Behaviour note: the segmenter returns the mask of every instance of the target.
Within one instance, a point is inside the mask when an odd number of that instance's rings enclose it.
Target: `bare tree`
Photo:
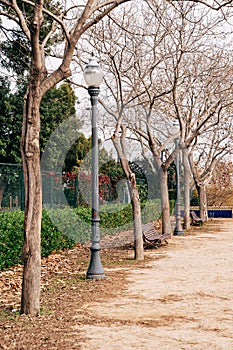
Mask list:
[[[232,83],[229,77],[232,66],[231,60],[225,56],[222,49],[205,56],[205,62],[202,62],[203,70],[200,70],[200,74],[199,78],[196,76],[194,81],[189,86],[192,88],[186,88],[186,94],[182,98],[182,93],[178,92],[174,97],[174,103],[176,107],[176,114],[180,121],[181,129],[181,140],[182,144],[185,149],[185,153],[192,154],[198,141],[207,133],[213,144],[215,139],[216,145],[212,147],[217,147],[219,140],[219,136],[217,132],[221,132],[224,128],[225,118],[226,114],[232,113]],[[185,206],[186,218],[188,222],[188,210]],[[185,169],[188,169],[187,161],[184,157],[185,163]],[[229,138],[230,128],[226,132]],[[217,63],[213,58],[218,56]],[[194,66],[197,71],[198,63]],[[204,216],[205,209],[201,210]],[[197,168],[192,167],[194,172]],[[206,195],[201,196],[203,199]],[[205,77],[203,80],[203,72]]]
[[[161,27],[160,22],[163,20],[159,17],[155,19],[158,23],[154,27],[154,15],[147,6],[138,5],[127,9],[127,13],[123,11],[118,17],[112,15],[92,30],[92,38],[91,42],[94,48],[98,51],[101,58],[103,67],[106,69],[106,78],[105,83],[107,87],[106,98],[101,100],[101,102],[112,117],[112,122],[111,124],[108,117],[107,125],[112,125],[112,139],[118,154],[119,158],[123,157],[121,161],[127,177],[130,181],[134,178],[128,169],[126,151],[126,140],[130,134],[126,132],[126,125],[128,130],[134,130],[134,127],[141,123],[140,119],[144,117],[139,113],[144,113],[145,109],[140,107],[143,95],[147,95],[149,88],[154,89],[156,94],[161,95],[157,88],[152,82],[154,78],[155,69],[158,64],[162,62],[163,57],[156,58],[156,48],[166,34],[166,29]],[[138,224],[135,227],[134,238],[142,236],[140,220],[141,221],[139,209],[135,211],[134,222]],[[135,201],[135,206],[139,208],[138,195],[134,190],[132,197]],[[107,31],[104,29],[107,27],[112,29]],[[138,134],[134,139],[139,140]],[[142,237],[141,239],[140,247],[142,247]],[[162,94],[167,93],[165,89]],[[108,101],[108,105],[106,107],[106,101]]]
[[[200,215],[201,219],[205,221],[209,220],[208,219],[207,206],[207,194],[206,189],[209,182],[212,176],[213,172],[218,164],[225,156],[232,153],[232,143],[233,121],[233,115],[228,115],[221,118],[221,123],[211,129],[196,140],[195,145],[193,146],[189,156],[193,176],[198,193],[199,197]]]
[[[172,34],[167,46],[170,51],[174,48],[173,60],[166,60],[164,64],[166,65],[166,73],[169,78],[172,85],[172,92],[157,100],[155,104],[157,109],[170,120],[175,119],[179,121],[180,129],[180,145],[184,153],[189,153],[189,149],[195,141],[197,136],[202,134],[209,130],[213,130],[212,126],[221,127],[220,118],[220,114],[225,113],[232,104],[232,82],[230,78],[232,67],[231,57],[227,48],[219,47],[219,43],[213,40],[213,38],[220,38],[219,33],[219,18],[212,22],[205,21],[205,25],[203,26],[204,17],[194,15],[198,9],[190,4],[186,5],[177,3],[175,6],[180,16],[178,21],[171,21]],[[185,212],[185,227],[189,226],[188,189],[188,169],[187,158],[184,158],[185,162],[186,185]],[[190,20],[195,17],[196,22]]]
[[[221,161],[219,161],[216,165],[211,178],[207,185],[207,200],[208,206],[215,206],[222,207],[226,206],[233,207],[233,166],[232,161],[228,160],[233,156],[230,152],[227,157]]]
[[[233,3],[233,1],[231,0],[222,1],[216,0],[209,1],[207,0],[195,0],[193,1],[198,2],[203,5],[208,7],[213,10],[217,11],[222,10],[224,15],[225,10],[226,11],[228,11],[228,9],[232,9]],[[176,1],[170,0],[174,2]]]
[[[161,189],[163,228],[164,233],[171,231],[170,216],[170,211],[167,190],[167,172],[178,151],[171,144],[175,137],[175,131],[172,132],[174,119],[178,121],[180,128],[179,147],[188,149],[196,137],[210,127],[214,123],[218,123],[218,108],[226,107],[229,96],[231,101],[232,84],[228,77],[231,66],[228,59],[222,61],[223,49],[213,49],[214,41],[210,49],[208,39],[210,34],[219,32],[217,28],[221,21],[217,16],[209,18],[209,11],[200,12],[200,8],[192,3],[177,2],[173,11],[171,7],[163,5],[162,11],[158,1],[149,1],[150,8],[154,13],[154,17],[158,20],[162,18],[160,25],[160,34],[163,27],[165,35],[154,49],[155,55],[150,60],[154,65],[150,75],[144,78],[141,74],[146,92],[138,98],[146,111],[144,120],[132,126],[137,134],[141,137],[154,156],[155,161],[160,173],[160,181]],[[214,90],[218,83],[216,77],[225,76],[225,84],[213,95],[209,94],[210,89]],[[166,148],[167,158],[161,158],[161,154]],[[219,58],[216,63],[216,53]],[[228,94],[224,96],[223,90]]]
[[[183,223],[183,227],[185,230],[189,230],[190,228],[190,190],[192,179],[192,174],[190,165],[189,160],[188,151],[186,147],[184,148],[182,148],[182,160],[184,171],[184,210]]]
[[[49,10],[48,4],[42,0],[38,0],[34,2],[1,0],[1,14],[11,20],[8,25],[12,27],[12,21],[21,31],[31,48],[30,73],[27,91],[24,97],[23,124],[21,148],[24,173],[25,189],[25,205],[24,238],[23,254],[24,262],[21,313],[34,314],[39,313],[41,263],[40,250],[40,240],[42,205],[40,166],[40,148],[39,144],[40,122],[40,106],[41,100],[45,93],[55,85],[71,75],[70,65],[77,44],[82,35],[119,5],[128,1],[127,0],[101,1],[94,0],[80,1],[76,4],[65,2],[60,6]],[[50,40],[55,40],[56,36],[60,38],[59,47],[62,51],[60,56],[61,60],[56,68],[52,72],[48,64],[47,46]],[[49,24],[46,30],[46,20]]]
[[[103,67],[107,70],[106,75],[105,83],[107,87],[106,93],[107,95],[105,99],[101,99],[100,101],[108,115],[102,127],[105,128],[110,126],[110,132],[112,141],[129,184],[133,214],[134,230],[134,237],[135,259],[140,260],[144,260],[142,229],[140,200],[135,175],[131,170],[129,164],[129,143],[127,143],[129,134],[128,122],[131,118],[134,107],[134,101],[136,97],[133,85],[141,82],[134,74],[133,68],[135,63],[136,57],[129,59],[132,54],[132,45],[135,49],[142,36],[131,41],[135,26],[135,22],[137,7],[135,6],[125,11],[121,11],[121,14],[115,17],[113,15],[97,27],[92,29],[92,39],[90,41],[101,57]],[[128,72],[128,74],[122,75],[123,71]],[[140,30],[140,24],[136,27]],[[108,32],[105,29],[107,24]]]
[[[136,19],[135,12],[130,12],[122,16],[122,21],[112,16],[107,20],[111,22],[112,31],[105,32],[106,22],[99,31],[93,34],[93,45],[101,52],[101,56],[109,74],[106,83],[111,94],[115,96],[116,105],[115,109],[120,117],[123,108],[142,106],[141,112],[123,120],[141,143],[142,147],[150,150],[160,174],[160,180],[162,205],[163,233],[171,232],[170,213],[167,182],[167,172],[179,149],[174,149],[174,138],[180,136],[180,143],[179,147],[188,149],[195,141],[196,137],[211,127],[213,123],[217,125],[219,121],[218,111],[227,107],[227,100],[231,99],[232,84],[229,78],[229,73],[232,69],[228,54],[223,47],[218,48],[216,39],[220,38],[219,28],[224,18],[217,15],[213,15],[210,9],[198,5],[193,2],[164,2],[152,1],[145,1],[146,5],[134,9],[140,19]],[[180,128],[180,133],[173,131],[173,120],[178,120]],[[165,151],[168,157],[160,157]],[[224,84],[219,82],[224,76]]]
[[[126,177],[130,186],[131,199],[133,212],[134,232],[134,244],[135,260],[144,260],[143,240],[142,235],[141,210],[139,194],[135,174],[131,170],[129,164],[127,153],[126,144],[126,136],[127,128],[119,121],[113,135],[112,136],[112,140],[116,150]]]
[[[0,0],[1,8],[1,14],[11,20],[6,25],[12,26],[12,21],[21,31],[31,48],[30,71],[28,87],[24,99],[22,138],[21,147],[25,184],[25,222],[23,254],[24,262],[21,313],[34,314],[39,313],[40,283],[40,236],[42,208],[40,166],[40,148],[39,144],[40,122],[40,105],[42,97],[53,86],[71,75],[71,62],[80,37],[109,14],[119,5],[131,1],[127,0],[112,0],[102,1],[92,0],[80,1],[74,4],[65,1],[60,7],[52,6],[42,0],[31,2],[26,0],[16,1]],[[140,103],[147,105],[147,118],[142,129],[136,124],[137,133],[145,136],[149,146],[158,161],[160,151],[165,148],[160,143],[159,148],[155,148],[156,143],[150,142],[156,139],[149,134],[153,128],[151,114],[151,110],[157,110],[168,119],[176,118],[180,121],[181,135],[181,142],[188,146],[201,131],[203,127],[213,114],[212,110],[220,106],[220,100],[213,102],[211,106],[204,104],[206,110],[199,113],[202,118],[196,125],[195,134],[190,126],[191,122],[181,117],[179,98],[185,94],[185,87],[181,92],[180,87],[186,80],[186,68],[190,61],[185,61],[186,57],[194,54],[197,48],[196,41],[196,28],[199,27],[199,36],[209,32],[208,20],[214,27],[215,21],[207,16],[205,22],[201,23],[201,18],[205,18],[205,12],[198,18],[198,12],[192,12],[195,8],[194,3],[184,1],[178,2],[166,1],[168,2],[148,0],[144,2],[147,6],[143,26],[140,18],[133,23],[134,31],[138,27],[142,30],[137,40],[131,42],[130,31],[125,31],[126,42],[118,40],[119,49],[110,57],[113,68],[116,61],[116,55],[121,56],[122,47],[135,47],[126,61],[127,65],[120,67],[124,73],[129,73],[125,79],[121,78],[121,84],[117,84],[117,107],[119,112],[124,105],[123,96],[123,86],[128,95],[128,101]],[[59,51],[60,61],[54,68],[48,64],[49,53],[55,56],[57,50],[53,49],[47,50],[48,44],[52,42],[57,43],[56,47]],[[163,172],[176,153],[172,152],[168,158],[166,165],[159,163]],[[157,22],[163,26],[163,31],[158,31]],[[213,1],[213,8],[222,8],[222,6],[214,6],[217,2]],[[175,9],[175,18],[172,14],[171,6]],[[188,14],[192,14],[189,21],[185,21]],[[231,2],[224,2],[225,7],[230,6]],[[144,41],[146,27],[148,40]],[[201,62],[206,61],[202,51]],[[114,88],[109,85],[109,91],[113,92]],[[141,42],[141,51],[136,50]],[[117,18],[112,17],[117,26]],[[192,134],[188,134],[187,130],[192,130]],[[182,62],[184,68],[179,69]],[[123,15],[127,18],[127,11]],[[168,110],[172,106],[172,113]],[[111,42],[110,35],[107,41]],[[107,27],[109,22],[104,22]],[[152,34],[149,39],[148,33]],[[138,73],[135,79],[135,72]],[[156,28],[152,30],[147,28]]]

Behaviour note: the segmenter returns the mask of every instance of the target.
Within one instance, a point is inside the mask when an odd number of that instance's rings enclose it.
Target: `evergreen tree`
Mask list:
[[[0,76],[0,163],[21,163],[20,144],[22,126],[23,96],[25,92],[25,87],[19,84],[18,89],[15,93],[11,93],[9,81]],[[75,116],[75,109],[76,97],[69,83],[64,83],[59,87],[55,87],[49,91],[44,97],[41,104],[41,130],[40,139],[41,153],[43,153],[44,148],[51,134],[62,121],[71,116]],[[80,127],[80,122],[78,124]]]

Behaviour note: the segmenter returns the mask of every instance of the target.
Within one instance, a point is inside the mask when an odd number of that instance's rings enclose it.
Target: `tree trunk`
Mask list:
[[[206,189],[205,185],[201,184],[202,185],[197,186],[197,188],[199,196],[199,201],[200,217],[204,222],[208,221],[207,201]]]
[[[0,184],[0,208],[2,208],[2,202],[5,190],[6,184],[5,186],[5,181],[2,181]]]
[[[190,180],[189,171],[187,171],[184,167],[184,228],[185,230],[189,230],[190,228],[190,190],[189,186]]]
[[[40,128],[40,119],[39,108],[40,102],[38,90],[31,83],[24,100],[24,112],[21,147],[24,177],[25,195],[25,207],[24,230],[23,258],[24,262],[23,277],[21,303],[21,314],[29,314],[34,315],[39,313],[40,297],[41,256],[40,238],[41,228],[42,206],[42,190],[41,185],[40,162],[39,136]]]
[[[134,229],[134,258],[137,260],[144,260],[144,256],[143,239],[142,232],[141,213],[141,209],[139,195],[135,177],[134,175],[132,176],[131,174],[130,179],[131,186],[132,206],[133,211]]]
[[[189,230],[190,228],[190,169],[189,164],[186,153],[187,152],[183,151],[183,156],[184,174],[184,229]]]
[[[117,131],[112,137],[113,144],[116,150],[122,166],[122,168],[130,185],[129,187],[131,198],[132,208],[133,212],[134,232],[134,251],[135,253],[134,258],[137,260],[144,260],[143,236],[142,234],[141,211],[140,200],[136,180],[135,175],[131,171],[128,160],[126,156],[126,148],[125,144],[126,130],[122,125],[121,127],[122,131],[121,136],[121,140],[120,138],[121,143],[120,144],[119,139]]]
[[[161,200],[162,220],[162,233],[165,234],[171,234],[171,228],[170,209],[170,205],[168,191],[168,174],[166,169],[162,168],[160,168],[160,180]]]

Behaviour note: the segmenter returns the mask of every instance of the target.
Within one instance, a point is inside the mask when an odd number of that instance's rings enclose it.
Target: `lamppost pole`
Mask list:
[[[90,262],[87,273],[87,278],[91,279],[104,278],[105,276],[104,270],[102,266],[100,255],[100,249],[99,216],[99,181],[98,177],[99,173],[98,148],[98,140],[97,117],[97,106],[99,91],[100,91],[99,86],[103,78],[103,74],[101,69],[94,57],[92,56],[84,71],[84,77],[88,85],[88,92],[90,96],[91,103],[92,133],[92,212],[91,223],[92,227],[91,246],[90,248],[91,254]]]
[[[180,203],[180,154],[179,149],[176,158],[176,188],[177,192],[176,205],[176,223],[174,231],[174,235],[183,235],[184,233],[183,229],[182,228],[181,222]],[[178,144],[179,142],[177,138],[175,141],[176,148],[178,148]]]

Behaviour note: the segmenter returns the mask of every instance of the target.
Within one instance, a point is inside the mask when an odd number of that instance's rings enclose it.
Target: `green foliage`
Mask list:
[[[7,37],[5,31],[2,32],[6,35],[6,39],[1,41],[1,52],[0,61],[1,65],[9,71],[11,68],[17,75],[17,80],[25,79],[29,72],[30,63],[31,59],[31,43],[22,31],[18,26],[13,27],[7,31]],[[52,34],[52,20],[50,15],[43,13],[43,20],[40,32],[40,41],[41,43],[50,32],[48,43],[45,48],[47,55],[50,51],[50,47],[54,44],[62,41],[62,36],[59,37],[56,31]],[[34,6],[18,0],[17,5],[22,12],[28,25],[31,23],[34,16]],[[47,0],[43,2],[47,10],[51,11],[55,15],[59,16],[62,10],[62,6],[60,2]],[[15,22],[18,23],[16,12],[6,5],[7,10],[5,9],[12,18],[15,18]],[[2,9],[6,6],[1,5]]]
[[[23,98],[25,91],[25,85],[18,85],[18,90],[14,93],[10,92],[9,82],[6,79],[0,78],[0,163],[21,163],[20,143],[22,128]],[[61,122],[71,116],[75,115],[75,109],[76,97],[69,83],[65,83],[58,87],[55,87],[49,90],[42,100],[40,109],[41,119],[40,145],[42,153],[43,152],[45,145],[51,134]],[[77,120],[75,124],[76,129],[80,126],[80,122]]]
[[[153,200],[149,200],[142,204],[142,222],[145,223],[152,222],[156,221],[160,219],[162,213],[161,210],[161,203],[160,199],[157,199]]]
[[[171,199],[170,202],[170,214],[172,214],[173,213],[175,209],[176,201],[175,199]]]
[[[73,246],[78,242],[83,243],[90,240],[91,232],[91,208],[79,207],[81,208],[71,210],[70,208],[60,209],[43,210],[41,237],[41,250],[42,256],[47,256],[54,251],[59,251]],[[22,263],[22,251],[24,228],[24,213],[20,211],[14,211],[10,212],[0,213],[0,270],[6,269],[14,265]],[[113,234],[133,227],[132,212],[132,208],[130,204],[117,204],[115,205],[106,205],[101,206],[100,217],[100,227],[101,235]],[[157,220],[161,217],[160,202],[158,199],[147,201],[142,208],[142,223],[152,222]]]
[[[42,100],[40,108],[41,124],[41,132],[40,141],[41,151],[43,152],[45,145],[49,138],[51,134],[60,123],[71,116],[75,116],[75,109],[76,97],[74,91],[69,83],[63,83],[61,86],[50,89],[45,95]],[[80,128],[80,121],[76,126],[78,125]]]
[[[107,202],[113,201],[118,199],[119,193],[117,193],[117,186],[120,180],[125,179],[126,179],[126,177],[122,168],[121,164],[112,159],[110,159],[102,164],[99,171],[101,174],[106,175],[110,179],[110,183],[108,187],[105,195],[104,198]]]
[[[81,208],[73,210],[69,207],[62,209],[52,209],[43,214],[43,218],[42,225],[45,217],[47,217],[47,224],[43,233],[44,239],[44,244],[42,240],[42,247],[44,247],[45,243],[51,240],[50,234],[50,230],[52,230],[53,235],[63,236],[58,238],[63,246],[57,245],[60,247],[54,247],[54,244],[56,244],[56,237],[52,238],[51,244],[54,240],[53,249],[59,250],[70,246],[70,244],[74,244],[79,242],[84,243],[90,239],[91,231],[90,221],[91,213],[89,208]],[[48,245],[51,250],[50,242]],[[48,218],[49,215],[50,221]]]
[[[21,197],[22,175],[22,169],[20,165],[14,165],[0,164],[0,208],[9,208],[10,198],[10,196],[12,196],[12,200],[16,202],[16,197],[18,197],[18,204],[20,203]],[[16,204],[17,203],[13,203],[15,207]]]
[[[106,208],[101,208],[100,217],[100,222],[101,232],[102,236],[119,232],[123,230],[133,229],[133,221],[132,208],[131,204],[115,204],[113,205],[107,205]],[[144,202],[141,206],[141,215],[142,223],[154,222],[160,218],[161,214],[161,207],[160,200],[158,199],[156,200],[151,200]]]
[[[5,78],[0,77],[0,163],[18,163],[20,160],[20,148],[19,150],[21,133],[22,121],[22,115],[20,116],[18,112],[23,110],[22,104],[23,102],[23,95],[21,98],[21,104],[10,92],[10,88],[9,83]]]
[[[50,218],[46,212],[47,211],[43,211],[43,216],[41,226],[41,255],[44,256],[48,256],[53,251],[57,251],[62,250],[66,248],[71,248],[75,244],[74,240],[71,239],[66,236],[53,225]]]
[[[18,211],[12,211],[14,212],[0,213],[0,271],[13,265],[18,265],[16,264],[22,263],[22,252],[23,232],[23,228],[24,216],[22,212]]]
[[[159,173],[156,169],[156,164],[154,164],[155,168],[155,169],[152,170],[150,165],[147,159],[140,159],[130,163],[130,166],[133,172],[135,172],[138,186],[139,188],[139,193],[141,201],[143,200],[147,200],[151,199],[153,200],[160,197]]]
[[[25,92],[25,85],[18,85],[18,89],[15,93],[11,93],[9,83],[8,81],[0,77],[0,163],[13,163],[11,164],[21,163],[20,143],[22,128],[23,96]],[[76,97],[69,83],[65,83],[60,86],[52,89],[45,95],[41,103],[41,124],[40,143],[41,151],[43,151],[50,136],[59,124],[65,119],[75,114],[75,109]],[[9,196],[12,195],[14,199],[17,195],[20,199],[20,192],[21,188],[20,183],[20,170],[17,168],[17,175],[15,177],[16,167],[1,166],[0,173],[0,205],[9,206]],[[80,127],[80,123],[77,118],[73,118],[75,121],[73,126],[75,131]],[[53,158],[56,151],[52,147],[51,151]],[[62,139],[59,135],[59,143],[61,144]],[[4,201],[6,198],[6,204]]]
[[[104,206],[100,213],[100,224],[101,232],[103,236],[107,234],[119,232],[119,230],[128,229],[133,227],[133,223],[132,210],[131,204],[125,205],[127,204],[116,204],[112,205],[107,205],[104,209]]]
[[[14,211],[10,212],[0,213],[0,270],[2,270],[18,264],[22,264],[22,252],[24,229],[24,213],[21,211]],[[43,211],[42,227],[41,234],[41,246],[42,256],[47,256],[55,250],[57,251],[74,246],[75,242],[74,239],[70,238],[65,235],[54,226],[45,211]],[[66,226],[70,224],[69,222],[66,222]],[[61,215],[61,211],[57,214]]]
[[[139,195],[141,203],[142,202],[147,200],[148,198],[148,183],[146,175],[146,170],[148,170],[143,167],[142,167],[140,163],[135,161],[129,163],[131,171],[136,174],[136,179]]]
[[[199,204],[199,199],[198,192],[195,188],[192,192],[191,196],[190,205],[193,206],[198,206]]]
[[[1,43],[1,50],[2,54],[0,59],[1,65],[9,71],[11,69],[16,73],[19,79],[24,76],[24,73],[28,71],[31,57],[30,48],[28,40],[19,30],[13,31],[10,36],[10,40],[6,40]]]
[[[70,171],[75,168],[80,166],[81,162],[89,151],[90,151],[92,146],[92,142],[91,137],[87,138],[85,136],[82,132],[76,141],[72,146],[68,152],[65,159],[64,169],[62,170],[66,171]]]
[[[110,192],[110,200],[115,200],[119,197],[119,193],[117,193],[117,186],[120,180],[126,180],[126,177],[123,170],[121,165],[120,162],[115,162],[115,160],[110,160],[103,165],[101,166],[100,171],[102,174],[106,174],[110,179],[111,185],[109,190]],[[142,167],[140,162],[130,162],[130,168],[132,172],[136,174],[136,180],[139,193],[140,201],[142,202],[148,199],[148,194],[149,196],[148,189],[148,169],[146,170]],[[155,180],[154,183],[156,183]]]

